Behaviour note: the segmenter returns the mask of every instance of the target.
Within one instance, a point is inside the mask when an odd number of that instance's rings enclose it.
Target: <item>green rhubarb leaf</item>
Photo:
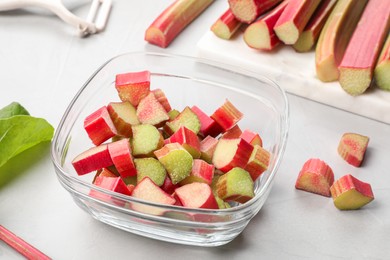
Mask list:
[[[4,165],[8,160],[22,152],[42,142],[51,140],[54,133],[54,129],[45,119],[33,117],[28,115],[23,114],[23,113],[28,112],[23,108],[11,104],[15,108],[13,109],[6,108],[0,110],[0,167]],[[16,113],[22,113],[21,115],[14,115],[10,117],[1,117],[8,115],[14,114]]]
[[[5,107],[1,109],[0,110],[0,119],[9,118],[13,116],[20,115],[29,115],[29,113],[23,106],[16,102],[12,102],[12,103]]]

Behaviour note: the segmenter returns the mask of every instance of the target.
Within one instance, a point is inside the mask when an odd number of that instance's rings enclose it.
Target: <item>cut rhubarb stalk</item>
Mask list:
[[[242,113],[228,100],[226,100],[224,104],[215,111],[211,116],[211,118],[215,120],[222,128],[224,132],[234,127],[237,123],[243,117],[243,113]]]
[[[319,159],[313,158],[306,161],[301,170],[296,181],[295,188],[298,189],[317,194],[324,196],[329,197],[331,196],[330,192],[330,188],[334,181],[334,174],[331,168],[323,161]]]
[[[262,173],[266,171],[268,167],[270,159],[270,154],[269,152],[258,145],[254,145],[254,148],[246,166],[244,168],[250,175],[253,181],[255,181],[260,177]]]
[[[293,48],[298,52],[307,52],[311,50],[316,43],[323,27],[325,23],[333,9],[336,3],[336,0],[323,0],[317,8],[317,9],[311,18],[295,44],[294,43]]]
[[[108,177],[100,175],[96,179],[94,183],[95,185],[105,189],[117,192],[126,195],[131,195],[130,192],[125,183],[120,177]],[[94,194],[94,195],[99,192],[93,190],[92,194]]]
[[[160,103],[164,108],[167,111],[165,112],[170,112],[172,110],[171,107],[171,106],[164,92],[160,89],[155,89],[151,91],[154,95],[155,97]]]
[[[215,150],[219,140],[211,136],[207,136],[207,137],[203,139],[200,143],[200,145],[201,159],[202,159],[207,162],[210,163],[212,162],[212,158]]]
[[[214,167],[213,165],[208,163],[203,160],[199,159],[195,159],[193,162],[193,166],[190,175],[180,182],[180,185],[183,185],[195,182],[200,182],[205,183],[211,185],[214,174]]]
[[[134,107],[137,107],[141,99],[148,95],[150,91],[150,71],[141,71],[139,72],[132,72],[121,74],[116,75],[116,81],[115,86],[118,92],[118,94],[121,100],[130,102]]]
[[[158,16],[148,28],[145,33],[145,40],[150,43],[156,45],[160,47],[165,48],[172,42],[179,33],[197,17],[214,1],[212,0],[176,0]]]
[[[252,131],[248,129],[247,129],[243,131],[243,132],[240,136],[240,137],[249,143],[254,146],[255,145],[263,146],[263,142],[262,139],[259,134]]]
[[[384,90],[390,91],[390,35],[388,35],[386,42],[378,59],[377,65],[376,65],[374,73],[375,80],[378,87]]]
[[[102,107],[85,118],[84,123],[84,127],[89,137],[95,145],[99,145],[117,134],[117,132],[106,106]]]
[[[386,42],[378,59],[378,60],[374,73],[375,80],[378,87],[384,90],[390,91],[390,39],[390,35],[388,35]]]
[[[166,171],[164,167],[157,159],[153,158],[140,158],[134,160],[137,171],[137,183],[140,183],[145,177],[149,177],[157,186],[162,186],[166,177]]]
[[[108,150],[115,167],[122,178],[131,177],[129,176],[134,176],[138,173],[137,172],[134,165],[130,144],[128,139],[124,139],[114,142],[108,144]]]
[[[274,30],[279,39],[286,44],[295,44],[306,25],[318,6],[321,1],[319,0],[290,0],[287,6],[274,26]]]
[[[282,1],[283,0],[228,0],[229,5],[230,9],[234,15],[239,21],[249,24],[256,20],[259,16],[263,14]]]
[[[338,148],[338,152],[341,157],[347,162],[352,165],[359,168],[364,158],[365,153],[368,145],[369,139],[369,137],[365,136],[355,133],[344,133],[339,143]]]
[[[229,9],[224,12],[211,27],[211,31],[218,37],[222,39],[229,40],[240,27],[242,23],[238,20],[236,18],[232,12],[229,7]]]
[[[154,93],[150,92],[148,95],[141,99],[138,105],[136,114],[139,120],[142,124],[149,124],[158,127],[162,126],[169,118],[169,116],[162,104],[156,98]]]
[[[101,169],[113,165],[113,163],[109,153],[107,145],[105,144],[99,146],[93,147],[85,151],[73,159],[72,164],[76,171],[78,175],[83,175],[93,171]]]
[[[138,157],[153,156],[153,151],[160,149],[164,145],[164,141],[162,136],[158,129],[152,125],[144,124],[140,124],[142,125],[137,125],[132,127],[133,137],[131,140],[131,144],[133,155],[134,157]]]
[[[240,127],[236,124],[236,125],[232,127],[232,128],[228,130],[224,133],[222,135],[220,138],[223,139],[235,139],[240,138],[241,134],[242,136],[242,131]]]
[[[353,210],[358,209],[369,203],[374,200],[374,196],[370,184],[361,181],[349,174],[342,177],[334,182],[330,189],[334,204],[338,209],[343,210]]]
[[[317,77],[324,82],[328,82],[338,80],[339,74],[338,66],[342,60],[345,50],[367,2],[367,0],[339,0],[332,11],[325,24],[321,32],[317,43],[315,59]]]
[[[179,187],[179,184],[173,184],[171,179],[170,179],[168,175],[167,175],[162,186],[161,187],[165,192],[172,195],[174,193],[175,189]]]
[[[198,137],[195,133],[184,126],[181,126],[171,137],[165,140],[165,144],[170,143],[178,143],[181,145],[192,155],[194,159],[200,158],[201,153],[200,150],[200,142]]]
[[[390,4],[388,0],[370,0],[367,4],[356,28],[348,45],[342,60],[339,66],[340,76],[340,84],[345,91],[351,95],[355,96],[364,93],[370,85],[372,80],[375,67],[377,60],[390,29]],[[389,70],[387,73],[390,74]]]
[[[4,241],[7,244],[22,255],[27,259],[29,259],[50,260],[51,258],[46,255],[36,248],[29,244],[21,238],[17,236],[13,233],[4,227],[0,225],[0,240]]]
[[[172,134],[178,130],[181,126],[184,126],[192,131],[197,134],[199,133],[201,125],[200,121],[197,115],[193,112],[191,108],[187,107],[185,107],[182,112],[178,115],[172,120],[167,122],[166,125],[165,130],[168,134]]]
[[[277,21],[287,5],[288,1],[284,1],[271,11],[256,21],[252,23],[245,29],[244,36],[244,40],[249,47],[260,50],[271,50],[275,48],[280,42],[279,38],[276,35],[273,29]]]
[[[175,192],[176,197],[180,200],[181,204],[185,207],[192,208],[200,208],[217,209],[219,208],[212,191],[210,186],[204,183],[195,182],[193,183],[187,184],[176,189]],[[196,194],[196,196],[193,195]]]
[[[128,138],[132,136],[131,126],[140,124],[136,114],[136,110],[134,106],[129,102],[110,102],[107,107],[107,109],[114,124],[118,134],[119,135],[123,136]]]
[[[222,132],[222,128],[215,121],[215,120],[210,117],[202,110],[198,107],[194,105],[191,109],[197,116],[200,122],[200,127],[199,134],[204,137],[205,137],[209,135],[213,137],[217,136]]]

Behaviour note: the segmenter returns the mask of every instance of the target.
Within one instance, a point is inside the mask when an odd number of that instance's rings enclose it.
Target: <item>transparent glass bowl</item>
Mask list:
[[[152,238],[182,244],[202,246],[216,246],[228,243],[241,233],[250,221],[260,210],[269,194],[286,146],[288,129],[288,103],[284,91],[273,82],[255,73],[204,60],[187,57],[153,53],[129,53],[115,57],[107,62],[94,73],[73,99],[64,114],[53,139],[51,153],[54,166],[60,183],[72,196],[77,205],[93,217],[105,223],[130,232]],[[71,163],[72,159],[92,145],[83,127],[83,121],[87,115],[112,101],[120,101],[115,86],[115,74],[148,69],[151,73],[151,89],[160,88],[164,91],[172,107],[180,110],[187,106],[197,105],[209,115],[228,99],[245,115],[239,123],[240,127],[260,133],[265,147],[271,154],[269,169],[255,182],[255,197],[244,204],[221,210],[195,209],[151,203],[102,189],[91,184],[95,174],[91,173],[83,176],[78,176]],[[105,196],[90,196],[91,191],[99,192]]]

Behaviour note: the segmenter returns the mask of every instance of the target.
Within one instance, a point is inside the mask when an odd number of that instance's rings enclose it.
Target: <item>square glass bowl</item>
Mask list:
[[[204,60],[181,56],[142,52],[125,54],[115,57],[107,62],[94,73],[73,99],[64,114],[53,138],[51,152],[52,159],[59,182],[70,193],[77,205],[96,219],[113,226],[133,233],[152,238],[175,243],[210,247],[226,244],[240,234],[249,222],[259,211],[269,195],[273,181],[284,152],[287,140],[289,115],[286,94],[277,84],[255,73]],[[243,113],[244,117],[239,123],[240,129],[250,129],[260,134],[263,140],[263,145],[271,154],[269,167],[255,183],[255,197],[246,203],[227,209],[216,210],[206,209],[191,209],[182,207],[157,204],[141,200],[102,189],[91,183],[95,173],[78,176],[71,163],[73,158],[93,145],[83,127],[83,121],[89,114],[110,102],[120,102],[115,86],[115,74],[147,70],[151,71],[151,89],[160,88],[164,91],[172,107],[181,110],[186,106],[196,105],[210,115],[228,99]],[[91,192],[100,194],[100,196],[90,196]]]

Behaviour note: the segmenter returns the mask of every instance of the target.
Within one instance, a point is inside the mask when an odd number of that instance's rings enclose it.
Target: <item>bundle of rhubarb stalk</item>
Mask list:
[[[375,85],[384,90],[390,90],[390,0],[228,0],[229,8],[222,13],[211,27],[211,31],[220,38],[230,40],[234,34],[242,34],[245,43],[250,47],[263,52],[271,51],[281,45],[291,45],[298,53],[303,52],[315,51],[315,60],[316,72],[318,79],[324,82],[339,81],[342,88],[349,94],[353,96],[362,94],[371,86]],[[164,48],[190,23],[214,1],[210,0],[176,0],[146,29],[145,40],[151,43]]]

